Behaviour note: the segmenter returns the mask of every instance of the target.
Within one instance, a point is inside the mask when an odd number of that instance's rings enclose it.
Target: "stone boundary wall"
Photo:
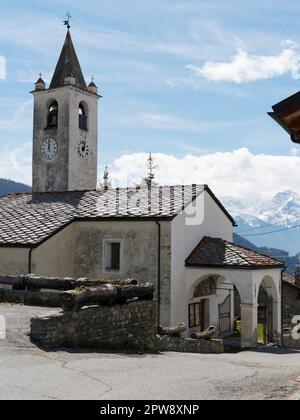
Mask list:
[[[285,348],[297,350],[300,350],[300,340],[294,340],[291,334],[288,335],[284,335],[283,343]]]
[[[201,340],[188,339],[164,336],[158,336],[158,342],[159,350],[163,352],[174,352],[189,353],[212,354],[220,354],[224,352],[223,340],[213,340],[209,341]]]
[[[49,292],[45,291],[41,292],[19,291],[6,288],[0,288],[0,302],[21,304],[29,306],[56,307],[61,307],[61,302],[59,296],[60,292],[49,291]]]
[[[96,348],[103,351],[129,351],[146,353],[171,352],[178,352],[208,354],[219,354],[224,352],[223,340],[214,340],[208,341],[178,338],[157,335],[157,301],[134,301],[122,305],[110,306],[101,306],[84,308],[79,311],[63,312],[45,317],[36,317],[31,319],[31,339],[38,344],[46,348],[71,347]]]
[[[103,350],[124,351],[157,352],[157,341],[156,337],[157,329],[157,305],[156,301],[135,301],[122,305],[118,305],[110,307],[105,306],[84,308],[78,312],[64,312],[46,317],[37,317],[31,319],[31,339],[41,345],[50,348],[62,346],[96,348]]]

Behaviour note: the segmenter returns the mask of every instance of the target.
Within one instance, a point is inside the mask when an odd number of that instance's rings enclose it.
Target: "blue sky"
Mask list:
[[[32,101],[30,93],[40,70],[49,83],[65,37],[65,29],[62,24],[66,11],[70,10],[72,15],[72,36],[87,81],[93,74],[103,97],[100,104],[99,138],[100,142],[99,155],[100,171],[106,162],[110,165],[113,179],[126,178],[129,184],[144,171],[146,153],[150,150],[155,154],[158,165],[158,178],[162,183],[203,182],[212,184],[219,194],[239,196],[250,193],[271,194],[286,188],[300,189],[298,170],[300,162],[297,148],[293,147],[287,136],[267,115],[273,104],[299,90],[300,50],[300,5],[298,0],[255,0],[248,2],[233,0],[89,0],[82,2],[64,0],[47,2],[35,0],[21,1],[12,0],[5,5],[5,11],[0,18],[0,55],[6,59],[6,80],[0,80],[0,176],[30,182],[32,123]],[[261,187],[261,177],[267,178],[270,184],[267,192]],[[247,183],[247,188],[240,186],[241,176]],[[267,175],[263,163],[269,162]],[[296,178],[293,185],[289,183],[292,177]],[[281,164],[286,166],[276,174]]]

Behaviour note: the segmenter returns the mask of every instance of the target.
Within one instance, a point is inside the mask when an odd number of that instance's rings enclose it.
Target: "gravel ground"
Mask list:
[[[115,400],[119,399],[132,400],[141,399],[152,400],[175,399],[225,400],[256,399],[263,400],[300,399],[300,353],[271,348],[264,348],[257,351],[218,355],[202,355],[167,353],[160,355],[138,355],[104,354],[80,349],[48,352],[38,348],[30,342],[28,335],[30,316],[58,313],[56,309],[35,308],[16,305],[0,304],[0,314],[6,317],[7,325],[7,340],[0,340],[0,400],[51,400],[59,399],[74,400],[78,399],[91,400]]]

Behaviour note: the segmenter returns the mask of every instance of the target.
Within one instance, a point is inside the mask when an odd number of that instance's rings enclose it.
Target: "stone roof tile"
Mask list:
[[[68,31],[62,51],[60,56],[52,79],[50,85],[50,89],[61,87],[65,85],[65,79],[71,77],[75,79],[76,86],[82,89],[86,90],[87,88],[86,84],[79,61],[73,44],[70,32]]]
[[[36,246],[64,227],[75,220],[94,219],[106,219],[111,218],[118,219],[127,218],[131,219],[140,218],[147,219],[151,218],[158,219],[175,217],[200,194],[205,190],[206,186],[188,186],[164,187],[148,189],[115,189],[80,192],[25,194],[19,194],[0,197],[0,246]]]
[[[187,267],[210,267],[251,269],[264,268],[284,268],[285,264],[284,263],[253,251],[239,246],[221,239],[208,237],[204,237],[202,240],[187,259],[186,264]]]

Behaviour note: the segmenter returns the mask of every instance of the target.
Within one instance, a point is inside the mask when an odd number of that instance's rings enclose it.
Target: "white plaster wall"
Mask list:
[[[253,271],[253,279],[255,286],[256,293],[255,296],[257,302],[258,297],[259,289],[264,279],[269,280],[267,279],[271,277],[273,281],[271,283],[273,284],[267,285],[268,287],[274,285],[274,291],[268,288],[266,291],[268,294],[272,294],[274,300],[280,302],[281,302],[281,296],[282,278],[281,271],[280,269],[276,269],[270,270],[266,269],[264,270],[259,270]]]
[[[75,277],[75,256],[74,256],[76,244],[75,239],[75,223],[72,223],[47,241],[32,251],[32,273],[37,275],[44,276],[64,278],[65,277]]]
[[[220,238],[230,241],[233,239],[232,228],[232,223],[207,192],[205,190],[186,210],[175,218],[171,224],[171,325],[181,322],[187,322],[188,316],[188,305],[189,297],[188,295],[190,288],[187,284],[185,264],[185,261],[204,236],[208,236]]]
[[[29,249],[25,248],[4,248],[0,247],[0,275],[24,275],[28,274],[29,260]]]
[[[259,291],[260,286],[263,285],[268,295],[273,297],[273,329],[276,334],[280,335],[282,330],[282,277],[282,273],[280,269],[274,269],[272,270],[258,270],[253,272],[253,280],[255,284],[255,298],[257,303]]]

